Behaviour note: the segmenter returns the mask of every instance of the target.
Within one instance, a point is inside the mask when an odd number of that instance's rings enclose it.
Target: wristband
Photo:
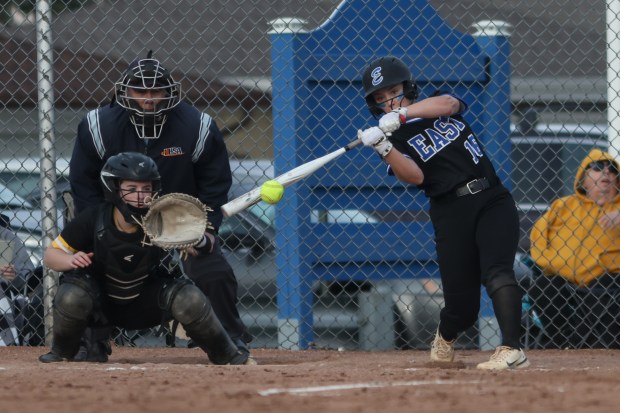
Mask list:
[[[406,107],[400,107],[398,108],[393,110],[392,112],[398,113],[400,122],[401,124],[406,123],[407,119],[407,112],[408,112]]]
[[[212,252],[213,250],[213,243],[209,237],[205,234],[199,243],[194,246],[195,249],[207,254]]]

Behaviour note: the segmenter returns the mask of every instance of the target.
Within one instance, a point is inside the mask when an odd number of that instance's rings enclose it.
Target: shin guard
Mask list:
[[[188,284],[177,290],[170,307],[173,317],[182,324],[187,334],[208,356],[212,363],[221,365],[226,364],[244,364],[249,356],[239,351],[223,327],[213,310],[208,299],[196,286]]]
[[[93,309],[93,301],[91,296],[83,289],[73,284],[68,283],[60,285],[54,301],[53,316],[54,325],[53,328],[53,334],[52,353],[67,359],[72,359],[76,354],[79,348],[80,343],[80,339],[87,325],[87,321]]]

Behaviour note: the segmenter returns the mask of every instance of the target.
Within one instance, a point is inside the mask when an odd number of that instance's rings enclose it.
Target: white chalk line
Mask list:
[[[455,385],[476,384],[481,382],[477,380],[473,381],[428,380],[418,380],[416,381],[388,382],[351,383],[351,384],[334,385],[310,387],[290,388],[275,388],[259,391],[258,394],[262,396],[270,396],[280,394],[303,395],[342,390],[349,390],[369,388],[381,388],[394,387],[413,386],[436,385]]]

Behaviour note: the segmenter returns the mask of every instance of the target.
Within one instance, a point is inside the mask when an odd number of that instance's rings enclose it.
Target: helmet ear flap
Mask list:
[[[414,81],[409,80],[407,80],[403,82],[403,87],[404,97],[413,102],[414,101],[418,98],[418,91],[417,86]]]

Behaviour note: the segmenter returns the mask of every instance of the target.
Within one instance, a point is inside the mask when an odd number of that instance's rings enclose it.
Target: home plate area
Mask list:
[[[143,412],[198,411],[232,411],[240,413],[273,412],[452,412],[472,412],[491,411],[498,413],[557,411],[586,412],[616,411],[617,405],[617,390],[620,385],[620,352],[616,350],[536,350],[527,352],[531,365],[529,369],[494,372],[476,370],[476,364],[489,358],[492,353],[471,350],[457,351],[457,362],[440,366],[430,363],[428,351],[363,352],[359,351],[254,349],[251,353],[259,364],[250,366],[218,366],[210,364],[202,350],[181,348],[143,348],[115,347],[108,364],[67,362],[44,364],[36,359],[49,349],[42,347],[0,347],[0,368],[2,404],[3,411],[62,412],[101,412],[122,409],[123,413]]]

